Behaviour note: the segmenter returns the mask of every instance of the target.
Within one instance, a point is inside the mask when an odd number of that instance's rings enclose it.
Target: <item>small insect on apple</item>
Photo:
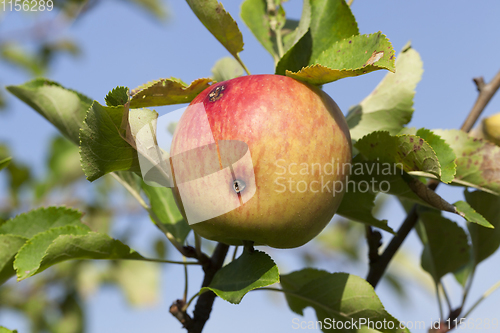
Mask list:
[[[174,194],[180,210],[194,231],[205,238],[233,245],[241,245],[245,241],[252,241],[257,245],[266,245],[277,248],[291,248],[303,245],[320,233],[333,217],[342,199],[349,170],[352,152],[350,135],[344,116],[332,98],[318,88],[285,76],[275,75],[249,75],[214,84],[201,93],[191,102],[178,123],[171,146],[172,164],[176,183]]]

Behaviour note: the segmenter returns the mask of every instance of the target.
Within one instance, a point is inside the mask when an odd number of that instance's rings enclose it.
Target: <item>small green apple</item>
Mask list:
[[[194,231],[205,238],[233,245],[240,245],[244,241],[253,241],[257,245],[266,245],[277,248],[291,248],[303,245],[320,233],[334,215],[343,197],[352,153],[350,134],[344,117],[337,105],[328,95],[318,88],[285,76],[275,75],[249,75],[214,84],[198,95],[186,109],[177,126],[171,146],[172,165],[176,183],[174,194],[180,210]]]

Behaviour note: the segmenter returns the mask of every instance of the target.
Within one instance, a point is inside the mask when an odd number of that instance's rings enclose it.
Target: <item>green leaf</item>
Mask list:
[[[202,292],[209,290],[213,291],[216,295],[229,302],[235,304],[239,304],[246,293],[254,289],[267,286],[279,282],[279,274],[278,269],[275,263],[266,253],[259,251],[254,251],[252,254],[245,250],[240,257],[227,265],[217,272],[209,286],[201,289]]]
[[[7,90],[24,102],[30,106],[49,121],[65,136],[73,142],[79,144],[79,131],[87,112],[93,101],[87,97],[72,90],[63,87],[57,83],[43,78],[39,78],[28,82],[18,86],[8,86]]]
[[[432,148],[436,154],[438,160],[441,167],[441,181],[445,183],[450,183],[454,178],[456,171],[456,166],[455,161],[456,157],[454,152],[448,144],[438,135],[427,129],[422,128],[417,131],[416,135],[425,140]]]
[[[55,239],[62,235],[83,235],[88,233],[90,229],[82,224],[83,225],[75,226],[71,225],[62,227],[52,228],[44,232],[39,233],[25,243],[23,247],[19,251],[14,262],[14,267],[17,271],[18,281],[22,280],[37,273],[37,271],[40,267],[40,264],[45,254],[46,249],[52,244]]]
[[[224,47],[238,60],[239,58],[238,53],[243,50],[243,37],[236,23],[229,13],[226,12],[222,4],[215,0],[186,0],[192,10],[201,22]]]
[[[309,31],[311,20],[311,6],[310,1],[304,1],[300,21],[297,22],[293,20],[287,20],[282,30],[283,38],[283,47],[285,54],[300,41],[305,34]],[[286,33],[288,30],[293,30],[289,33]]]
[[[357,23],[349,7],[344,0],[316,0],[310,1],[311,11],[310,30],[313,41],[311,59],[319,59],[323,52],[327,51],[333,44],[350,37],[359,34]]]
[[[0,160],[0,170],[1,170],[7,167],[10,163],[12,159],[12,157],[7,157],[7,158]]]
[[[301,19],[295,35],[290,46],[286,44],[285,54],[276,67],[276,74],[284,74],[288,71],[298,71],[309,65],[317,64],[321,54],[326,51],[333,45],[341,40],[360,34],[354,17],[349,7],[344,0],[316,0],[314,1],[304,1],[304,6]]]
[[[10,330],[2,326],[0,326],[0,333],[18,333],[18,331],[16,330]]]
[[[411,135],[400,135],[392,136],[387,132],[372,132],[361,139],[353,146],[368,160],[375,161],[375,160],[386,163],[395,163],[401,169],[407,172],[416,171],[422,171],[441,177],[441,166],[435,153],[431,146],[423,139],[417,136]]]
[[[276,62],[279,58],[276,42],[271,33],[271,28],[267,11],[267,4],[266,0],[246,0],[242,3],[240,15],[243,21],[261,44],[273,57]]]
[[[39,208],[19,215],[9,220],[0,226],[0,234],[7,234],[20,236],[28,239],[39,233],[53,228],[72,225],[82,225],[81,223],[82,213],[78,211],[64,207],[49,207],[47,208]]]
[[[478,213],[466,202],[462,201],[459,201],[455,203],[454,204],[459,214],[460,215],[465,218],[468,222],[475,223],[487,228],[494,228],[494,226],[489,223],[482,215]]]
[[[129,100],[129,91],[128,87],[118,86],[108,93],[106,97],[105,96],[105,101],[107,106],[121,106],[126,104]]]
[[[304,269],[280,276],[280,283],[283,289],[296,292],[313,280],[330,275],[327,271],[310,268],[304,268]],[[290,294],[285,293],[286,300],[291,310],[296,313],[303,316],[304,315],[303,310],[307,307],[307,303],[301,299],[295,297]]]
[[[344,273],[330,273],[306,269],[304,273],[294,272],[288,275],[281,276],[281,280],[286,286],[287,300],[292,310],[297,313],[301,313],[304,308],[311,306],[316,311],[316,315],[319,321],[323,321],[322,331],[338,328],[341,321],[343,328],[348,321],[350,327],[352,322],[359,323],[364,320],[364,327],[369,319],[372,322],[392,322],[394,325],[386,325],[377,331],[396,333],[409,332],[407,328],[399,329],[400,323],[386,311],[371,285],[362,278]],[[342,330],[348,332],[366,331],[365,328],[359,329]],[[395,327],[390,329],[387,327]]]
[[[398,134],[402,127],[411,120],[413,112],[413,100],[417,83],[420,81],[423,72],[422,65],[422,61],[418,53],[412,48],[410,44],[407,44],[397,57],[395,65],[397,69],[395,73],[388,72],[384,78],[372,92],[358,105],[350,109],[346,118],[350,131],[352,139],[357,140],[369,133],[380,130],[387,131],[393,135]]]
[[[137,108],[168,105],[190,103],[197,95],[210,86],[212,80],[208,78],[197,79],[188,86],[180,80],[172,78],[167,79],[162,79],[145,84],[131,91],[131,95],[130,108]]]
[[[140,129],[158,116],[156,112],[145,109],[133,109],[129,110],[123,106],[105,107],[94,101],[88,113],[80,133],[80,152],[82,168],[89,181],[93,181],[110,172],[123,170],[140,172],[139,162],[137,152],[135,148],[135,136]]]
[[[152,212],[165,227],[175,238],[182,245],[191,229],[184,219],[177,206],[174,199],[171,188],[161,187],[154,187],[143,183],[142,187],[149,199]]]
[[[27,238],[19,236],[13,235],[5,235],[1,234],[0,237],[0,285],[7,281],[11,277],[15,275],[13,264],[15,256],[19,250],[27,240]]]
[[[320,85],[338,80],[342,78],[357,76],[377,70],[382,69],[387,69],[393,72],[395,71],[394,60],[394,51],[388,39],[382,33],[378,32],[370,35],[360,35],[345,39],[334,44],[328,49],[309,61],[311,65],[296,71],[298,69],[286,70],[286,75],[296,79],[317,85]]]
[[[466,200],[474,210],[482,216],[494,226],[494,229],[486,228],[474,223],[468,223],[468,227],[473,249],[473,257],[475,265],[477,265],[497,251],[500,245],[500,197],[480,191],[476,191],[470,192],[466,190],[464,193]]]
[[[372,211],[375,206],[374,200],[377,194],[370,191],[362,192],[355,189],[351,190],[348,188],[336,213],[337,214],[351,220],[359,222],[376,227],[391,233],[395,233],[393,229],[387,225],[387,220],[378,220],[373,216]]]
[[[107,235],[94,232],[89,232],[82,228],[69,227],[63,227],[47,231],[36,236],[27,243],[19,252],[14,263],[18,276],[18,280],[22,280],[41,272],[53,265],[67,260],[82,259],[128,259],[139,260],[144,259],[141,255],[131,249],[126,245],[119,241],[111,238]],[[59,234],[44,250],[42,245],[47,245],[47,239],[56,236],[58,231]],[[42,256],[38,255],[34,256],[33,249],[43,251]],[[74,229],[71,231],[66,229],[70,228]]]
[[[454,151],[456,156],[457,171],[453,183],[461,185],[474,187],[495,194],[500,195],[500,169],[497,167],[500,162],[500,147],[484,140],[470,137],[465,132],[458,130],[433,130],[434,133],[444,139]]]
[[[243,75],[243,69],[239,63],[233,58],[229,57],[224,57],[216,62],[214,66],[213,66],[211,70],[213,75],[213,80],[219,82],[229,80]]]
[[[470,249],[465,231],[454,222],[440,215],[442,214],[435,210],[429,210],[418,213],[421,222],[418,226],[417,230],[424,247],[421,258],[421,262],[422,268],[431,274],[437,284],[441,278],[448,273],[454,272],[469,262],[468,254]]]
[[[422,205],[432,207],[415,194],[413,190],[409,187],[408,182],[403,179],[404,171],[397,166],[397,164],[377,161],[364,161],[364,157],[359,154],[352,159],[352,169],[348,181],[354,184],[353,188],[357,191],[356,195],[370,196],[370,191],[380,192],[397,196],[401,198],[407,199]],[[365,205],[361,205],[351,204],[354,213],[360,213],[366,210]],[[348,182],[348,190],[352,189]],[[354,202],[361,199],[355,199],[352,195]],[[368,200],[368,199],[362,201],[368,201]]]

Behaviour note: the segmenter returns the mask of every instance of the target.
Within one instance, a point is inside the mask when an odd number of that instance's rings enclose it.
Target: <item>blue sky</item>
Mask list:
[[[417,87],[414,116],[409,126],[433,128],[459,128],[478,94],[471,78],[483,75],[488,82],[499,69],[498,58],[500,51],[498,17],[500,13],[500,1],[431,1],[355,0],[352,6],[361,34],[381,31],[389,37],[397,53],[409,40],[420,54],[424,64],[423,79]],[[197,20],[184,1],[167,1],[171,16],[168,22],[161,24],[147,14],[124,2],[105,1],[55,37],[66,36],[75,38],[84,52],[81,58],[59,57],[48,77],[101,102],[108,91],[119,85],[134,87],[151,80],[174,76],[186,82],[211,75],[210,69],[217,60],[229,54]],[[87,307],[89,317],[88,332],[185,332],[168,312],[169,304],[182,295],[183,277],[181,267],[165,267],[162,282],[162,301],[156,308],[134,310],[123,302],[123,296],[115,289],[104,289],[89,300]],[[298,317],[288,309],[282,296],[259,291],[248,294],[238,306],[217,300],[205,332],[292,332],[292,319]],[[48,141],[56,132],[50,124],[24,104],[9,97],[9,113],[0,114],[0,141],[7,141],[15,153],[16,158],[42,171]],[[388,311],[397,318],[405,321],[422,320],[428,324],[439,316],[434,296],[412,284],[408,285],[411,301],[403,307],[384,283],[376,290]],[[369,94],[386,73],[381,71],[338,81],[323,87],[345,112]],[[245,49],[240,55],[252,74],[273,73],[273,59],[256,40],[239,18],[240,1],[227,0],[222,3],[236,20],[243,34]],[[470,299],[474,300],[500,277],[500,258],[497,254],[480,265]],[[262,248],[274,258],[283,273],[303,267],[296,250],[274,250]],[[473,319],[500,318],[500,292],[489,298],[472,315]],[[0,24],[0,35],[17,28],[25,27],[30,20],[20,13],[7,13]],[[0,65],[1,84],[20,84],[31,78],[17,70]],[[404,217],[402,209],[393,201],[381,214],[396,229]],[[146,216],[141,221],[134,221],[144,227],[133,244],[136,248],[147,247],[143,240],[156,232]],[[332,267],[320,262],[317,267],[333,271],[345,271],[365,277],[367,271],[337,264]],[[0,313],[0,323],[24,331],[22,323],[10,314]],[[462,199],[461,191],[441,186],[438,192],[452,202]],[[404,246],[418,257],[422,248],[413,232]],[[300,17],[301,1],[291,0],[285,8],[292,17]],[[500,111],[500,97],[496,96],[483,114],[489,115]],[[191,294],[201,282],[201,275],[194,268],[190,277]],[[452,279],[446,279],[452,294],[456,305],[459,299],[459,290]],[[315,320],[314,312],[308,308],[304,320]],[[390,238],[384,234],[385,242]],[[473,332],[467,329],[459,332]]]

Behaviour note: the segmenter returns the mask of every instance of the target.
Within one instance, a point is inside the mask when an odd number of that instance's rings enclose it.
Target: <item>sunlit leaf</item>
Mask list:
[[[135,144],[135,134],[146,124],[150,122],[157,117],[157,113],[146,109],[133,109],[129,110],[123,106],[105,107],[94,101],[88,113],[80,133],[80,152],[82,167],[88,180],[93,181],[110,172],[123,170],[141,172],[136,148],[130,144]]]
[[[381,82],[378,85],[360,104],[351,108],[346,118],[350,129],[351,137],[356,140],[371,132],[380,130],[389,131],[390,134],[398,134],[402,127],[411,120],[413,112],[413,100],[417,83],[420,81],[423,72],[422,65],[422,61],[418,53],[408,43],[399,54],[396,59],[395,65],[396,69],[395,73],[388,72]]]
[[[378,161],[388,163],[395,163],[398,167],[406,172],[417,171],[423,171],[441,177],[441,166],[435,153],[431,146],[423,139],[417,136],[411,135],[400,135],[392,136],[387,132],[373,132],[360,139],[354,146],[367,160],[374,161]]]
[[[465,132],[458,130],[433,130],[434,133],[444,139],[454,151],[456,156],[457,171],[453,183],[477,188],[500,195],[500,168],[497,167],[500,160],[500,147],[497,146],[485,140],[469,137]]]
[[[394,59],[394,51],[389,41],[381,32],[369,35],[359,35],[348,38],[333,44],[330,48],[319,54],[317,58],[311,58],[309,66],[299,69],[286,70],[286,75],[315,85],[320,85],[338,80],[342,78],[357,76],[377,70],[386,69],[395,72]]]
[[[155,214],[159,221],[175,238],[181,245],[184,241],[191,229],[184,219],[177,206],[174,199],[171,188],[161,187],[153,187],[143,183],[142,187],[149,199],[152,213]]]
[[[27,240],[27,238],[15,235],[9,235],[1,234],[0,237],[0,285],[7,281],[11,277],[15,275],[13,264],[15,256],[19,250],[24,244]]]
[[[494,228],[482,215],[477,212],[466,202],[462,201],[457,201],[459,202],[454,203],[459,214],[465,218],[468,222],[475,223],[487,228]]]
[[[72,225],[80,225],[81,223],[82,213],[78,211],[64,207],[49,207],[47,208],[39,208],[19,215],[9,220],[0,226],[0,234],[10,234],[24,237],[28,239],[39,233],[53,228]]]
[[[177,79],[172,78],[168,79],[162,79],[145,84],[131,91],[131,95],[130,108],[137,108],[178,104],[189,103],[201,92],[210,86],[212,79],[206,78],[198,79],[192,82],[189,86]]]
[[[202,288],[202,292],[210,290],[223,299],[231,303],[236,304],[240,303],[245,294],[254,289],[267,286],[279,282],[279,274],[278,269],[275,263],[266,253],[258,251],[251,253],[245,250],[240,257],[224,267],[217,272],[209,286]]]
[[[82,259],[144,259],[143,257],[118,240],[112,239],[107,235],[88,231],[80,227],[69,226],[67,227],[55,228],[39,234],[26,243],[19,252],[14,263],[19,281],[41,272],[53,265],[67,260]],[[51,242],[47,242],[50,238]]]
[[[215,0],[205,0],[201,1],[197,0],[186,0],[192,10],[201,22],[224,47],[236,58],[238,58],[238,53],[243,50],[243,38],[237,24],[231,16],[227,13],[222,4]]]
[[[342,40],[359,34],[358,27],[354,17],[349,7],[344,0],[317,0],[313,1],[304,1],[304,5],[301,18],[297,29],[293,39],[289,38],[285,45],[285,54],[276,67],[276,74],[284,74],[288,71],[299,71],[304,67],[318,63],[319,56],[333,45]]]
[[[38,112],[56,127],[65,136],[73,142],[79,144],[79,131],[85,117],[87,111],[92,104],[92,100],[85,96],[72,90],[63,87],[57,83],[43,78],[39,78],[25,83],[18,86],[7,86],[7,90]]]
[[[400,328],[400,323],[386,311],[371,285],[362,278],[344,273],[330,273],[308,269],[280,276],[283,289],[287,291],[287,300],[292,310],[297,313],[302,314],[303,309],[310,306],[315,310],[318,320],[325,322],[321,331],[326,331],[339,328],[343,330],[347,322],[350,326],[353,321],[365,327],[369,321],[374,322],[392,322],[392,325],[385,325],[376,331],[396,333],[409,332],[407,328]],[[356,329],[350,329],[344,331],[353,332],[359,331]]]
[[[108,93],[106,97],[105,96],[105,101],[107,106],[120,106],[124,105],[128,102],[129,98],[129,91],[128,87],[118,86]]]

